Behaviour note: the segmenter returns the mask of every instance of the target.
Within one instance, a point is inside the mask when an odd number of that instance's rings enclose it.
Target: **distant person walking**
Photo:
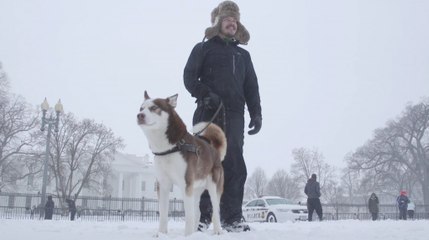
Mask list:
[[[37,206],[33,205],[30,211],[30,219],[34,219],[34,216],[36,212],[36,207]]]
[[[48,196],[48,199],[45,205],[45,214],[44,219],[48,220],[52,220],[53,213],[55,205],[52,199],[52,196]]]
[[[401,191],[400,194],[401,195],[397,197],[397,202],[399,210],[399,219],[406,220],[407,220],[407,213],[408,203],[410,203],[410,201],[406,195],[407,194],[406,191]]]
[[[306,185],[304,191],[307,196],[308,219],[308,221],[312,221],[312,217],[314,210],[315,210],[318,216],[320,222],[323,218],[322,206],[321,205],[320,199],[319,199],[321,195],[320,190],[320,186],[319,182],[315,181],[317,180],[317,176],[316,174],[312,174],[311,178],[308,180]]]
[[[415,209],[415,203],[412,201],[410,201],[408,205],[407,211],[408,215],[408,216],[410,219],[414,219]]]
[[[377,220],[379,211],[379,200],[376,194],[374,193],[372,193],[368,201],[368,206],[370,214],[371,213],[373,222],[374,221]]]
[[[69,210],[70,214],[70,220],[73,221],[74,221],[77,209],[76,211],[76,208],[75,201],[71,199],[66,199],[66,202],[68,205]]]

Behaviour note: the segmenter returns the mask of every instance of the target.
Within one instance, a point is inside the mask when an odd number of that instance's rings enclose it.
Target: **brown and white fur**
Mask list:
[[[226,153],[226,139],[222,130],[214,124],[210,124],[200,135],[207,140],[194,136],[187,132],[185,125],[174,109],[177,103],[178,94],[164,99],[151,99],[145,90],[145,99],[137,116],[137,123],[142,129],[148,141],[150,149],[154,153],[160,153],[174,148],[179,141],[195,145],[198,149],[197,153],[190,151],[183,150],[163,155],[155,155],[154,159],[154,163],[159,184],[159,190],[158,194],[160,219],[158,233],[167,233],[168,223],[169,192],[173,184],[178,186],[183,193],[185,213],[185,235],[189,235],[196,231],[200,219],[199,203],[202,192],[207,189],[210,195],[213,208],[213,218],[214,234],[221,234],[219,205],[221,195],[223,191],[224,175],[223,168],[221,163]],[[208,123],[200,123],[194,126],[194,132],[197,132],[205,127]]]

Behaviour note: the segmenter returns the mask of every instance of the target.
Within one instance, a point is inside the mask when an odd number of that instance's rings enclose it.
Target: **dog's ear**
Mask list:
[[[171,96],[166,99],[169,105],[173,107],[174,109],[177,105],[177,102],[178,94],[174,94],[176,95]]]
[[[145,89],[144,96],[145,100],[150,99],[150,97],[148,95],[146,90]]]

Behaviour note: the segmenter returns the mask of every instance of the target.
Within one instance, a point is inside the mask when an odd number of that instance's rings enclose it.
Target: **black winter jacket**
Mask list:
[[[76,211],[76,208],[75,201],[74,201],[70,199],[66,199],[66,201],[68,205],[69,210],[72,211]]]
[[[227,111],[231,111],[243,113],[245,104],[247,104],[249,112],[251,117],[261,116],[260,98],[257,77],[254,70],[250,55],[247,51],[242,48],[237,46],[239,42],[227,42],[216,36],[205,42],[198,43],[193,49],[190,55],[184,70],[184,83],[187,90],[198,100],[206,96],[211,92],[220,96],[225,106]]]
[[[54,200],[49,200],[49,198],[45,205],[45,209],[50,210],[54,211],[53,210],[55,205],[53,201]]]
[[[408,197],[404,195],[401,195],[397,197],[398,208],[399,207],[401,209],[407,209],[408,205],[408,204],[410,201]]]
[[[379,211],[379,201],[378,197],[374,194],[372,194],[368,201],[368,206],[370,214],[371,213],[378,213]]]
[[[305,187],[304,191],[308,198],[319,198],[321,195],[320,190],[320,186],[319,182],[318,182],[314,179],[310,178],[307,183]]]

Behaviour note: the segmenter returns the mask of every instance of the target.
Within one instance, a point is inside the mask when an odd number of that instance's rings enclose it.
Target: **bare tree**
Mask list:
[[[258,167],[254,171],[251,176],[250,176],[246,182],[245,189],[245,193],[246,197],[250,199],[254,198],[259,197],[265,194],[265,189],[267,182],[267,178],[265,172],[262,168]]]
[[[64,199],[69,198],[75,198],[81,193],[84,188],[90,189],[100,193],[103,192],[104,181],[110,170],[110,164],[114,157],[115,152],[123,147],[123,140],[115,136],[112,131],[103,125],[87,119],[81,121],[77,121],[72,114],[67,114],[62,117],[59,131],[54,136],[52,146],[50,167],[52,172],[52,177],[55,183],[57,194]]]
[[[300,193],[302,192],[298,184],[285,170],[281,169],[275,172],[275,173],[268,183],[267,188],[267,193],[271,195],[274,195],[289,199],[290,200],[299,200],[302,194]]]
[[[349,203],[350,204],[357,204],[366,203],[366,201],[363,197],[361,189],[361,184],[362,180],[361,173],[347,167],[343,169],[343,173],[341,179],[341,185],[343,189],[344,193],[347,197],[344,201]],[[365,192],[365,197],[368,192],[366,190]],[[363,202],[362,203],[363,198],[365,201]],[[348,157],[345,158],[348,159]]]
[[[8,92],[9,88],[9,84],[6,73],[5,72],[2,68],[2,64],[0,61],[0,104],[4,104],[2,103],[7,100],[7,98],[6,96]]]
[[[357,171],[364,171],[368,174],[368,178],[376,179],[378,184],[388,187],[384,189],[396,194],[402,189],[414,190],[416,186],[420,186],[423,197],[424,203],[429,205],[429,133],[428,129],[429,125],[429,100],[427,99],[418,104],[407,106],[405,110],[397,120],[389,122],[386,127],[376,130],[373,138],[363,146],[357,149],[355,153],[348,160],[348,167]]]
[[[305,185],[305,184],[312,174],[315,173],[319,175],[320,169],[321,164],[322,166],[323,160],[323,155],[316,149],[297,148],[298,149],[293,149],[292,154],[293,154],[294,162],[292,165],[292,170],[294,177],[298,179],[301,183],[301,185]]]
[[[293,176],[298,183],[300,188],[303,189],[308,180],[313,173],[317,174],[320,185],[322,195],[322,199],[326,200],[330,199],[329,193],[333,191],[327,188],[334,186],[335,179],[335,169],[324,161],[323,154],[316,149],[297,148],[299,149],[293,149],[292,153],[294,158],[294,162],[291,167]]]
[[[37,116],[34,112],[27,104],[22,97],[9,94],[6,87],[8,84],[6,79],[3,76],[0,80],[0,92],[2,92],[0,104],[0,189],[5,187],[12,188],[18,180],[24,179],[29,175],[36,174],[40,169],[37,163],[40,159],[35,150],[37,139],[40,135],[36,131],[38,120]]]
[[[292,151],[294,162],[291,167],[294,178],[296,178],[302,187],[306,184],[308,180],[314,172],[317,175],[322,190],[326,184],[331,181],[334,175],[335,169],[328,164],[324,162],[324,158],[322,153],[321,153],[315,148],[311,150],[304,148],[299,148]]]
[[[0,61],[0,108],[2,109],[6,108],[6,104],[9,104],[9,84],[6,73],[5,72],[2,68],[2,64]]]

